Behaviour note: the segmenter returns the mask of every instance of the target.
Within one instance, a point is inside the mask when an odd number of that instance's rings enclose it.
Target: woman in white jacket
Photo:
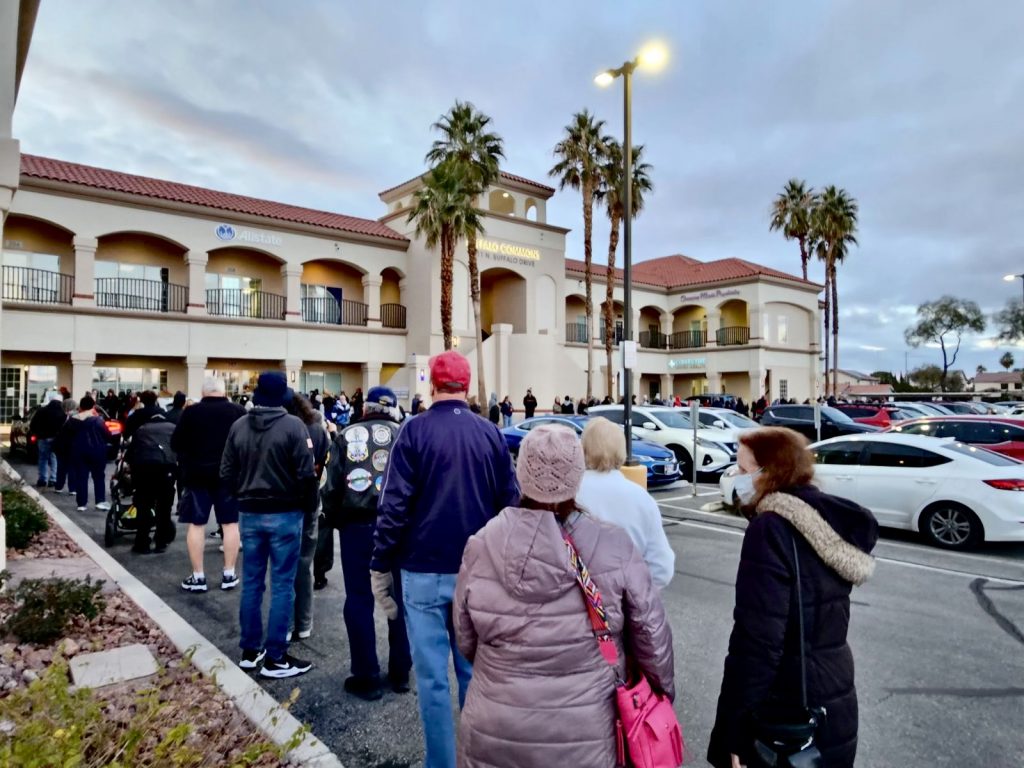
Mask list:
[[[583,432],[582,443],[586,464],[586,471],[576,498],[578,504],[587,512],[598,518],[621,527],[627,532],[648,566],[656,586],[663,588],[669,584],[674,574],[675,555],[669,543],[662,524],[661,514],[656,502],[643,488],[626,478],[619,469],[626,460],[623,431],[606,418],[597,417],[589,420]]]

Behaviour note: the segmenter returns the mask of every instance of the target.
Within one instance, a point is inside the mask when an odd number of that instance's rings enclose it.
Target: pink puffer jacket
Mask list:
[[[615,720],[615,674],[600,654],[558,524],[551,512],[507,507],[467,543],[455,593],[454,622],[459,649],[475,666],[459,728],[458,763],[461,768],[507,768],[580,766],[610,768],[616,765]],[[581,514],[570,520],[570,532],[602,595],[622,660],[622,633],[627,632],[632,654],[654,686],[674,697],[672,637],[659,593],[640,554],[624,530]]]

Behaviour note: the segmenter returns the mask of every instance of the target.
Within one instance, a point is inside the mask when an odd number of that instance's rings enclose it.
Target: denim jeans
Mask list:
[[[456,645],[452,616],[452,605],[457,574],[418,573],[402,570],[401,580],[407,627],[417,682],[418,700],[425,737],[426,753],[424,768],[456,768],[455,731],[448,672],[448,658],[452,656],[459,689],[459,706],[463,707],[472,672],[471,664],[461,655]]]
[[[106,489],[105,472],[107,461],[105,456],[72,457],[70,468],[71,487],[76,493],[77,506],[84,507],[88,502],[88,492],[90,476],[93,482],[94,494],[94,503],[98,504],[106,501]]]
[[[318,540],[318,513],[308,522],[304,520],[298,565],[295,580],[295,592],[294,618],[288,627],[296,632],[312,630],[313,622],[313,582],[312,565]]]
[[[503,415],[503,425],[505,428],[513,426],[513,415]]]
[[[38,485],[54,484],[56,480],[57,468],[57,461],[52,449],[54,441],[54,438],[45,438],[38,440],[37,444],[38,456]]]
[[[351,676],[364,679],[376,679],[380,674],[374,618],[375,601],[371,590],[370,569],[375,525],[371,523],[354,523],[342,526],[339,530],[341,563],[346,594],[343,611],[345,625],[350,647]],[[389,658],[387,675],[391,681],[407,682],[412,663],[401,595],[401,572],[395,571],[396,600],[401,608],[396,621],[388,621]]]
[[[302,533],[303,513],[297,510],[266,513],[254,513],[242,511],[239,517],[243,559],[242,566],[242,591],[239,615],[241,632],[240,647],[244,650],[258,650],[265,647],[269,659],[279,660],[286,654],[288,647],[286,636],[294,605],[294,585],[299,556]],[[270,584],[271,596],[265,643],[262,609],[268,563],[270,567]]]

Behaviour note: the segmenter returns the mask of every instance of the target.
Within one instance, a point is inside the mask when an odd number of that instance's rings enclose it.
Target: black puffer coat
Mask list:
[[[877,542],[877,522],[869,511],[848,500],[828,495],[809,485],[766,496],[758,505],[758,514],[748,527],[743,544],[736,585],[736,607],[716,719],[708,751],[708,761],[716,768],[729,768],[731,752],[739,755],[743,764],[752,765],[749,713],[778,705],[799,706],[800,696],[797,615],[793,602],[795,582],[792,542],[795,536],[800,562],[806,645],[808,705],[826,707],[828,721],[819,729],[817,741],[827,768],[853,767],[857,744],[858,717],[853,658],[847,639],[852,585],[862,583],[872,574],[874,562],[868,554]]]

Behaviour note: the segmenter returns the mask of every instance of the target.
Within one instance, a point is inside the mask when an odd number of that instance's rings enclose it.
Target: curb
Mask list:
[[[195,667],[215,681],[220,689],[234,701],[239,710],[275,744],[283,747],[304,725],[267,693],[229,658],[197,631],[168,605],[111,556],[51,502],[26,483],[7,461],[3,460],[0,466],[5,474],[22,485],[22,489],[46,510],[49,515],[62,529],[159,627],[186,658],[192,651],[191,662]],[[312,768],[345,768],[338,757],[321,741],[308,732],[299,746],[286,754],[290,760]]]

